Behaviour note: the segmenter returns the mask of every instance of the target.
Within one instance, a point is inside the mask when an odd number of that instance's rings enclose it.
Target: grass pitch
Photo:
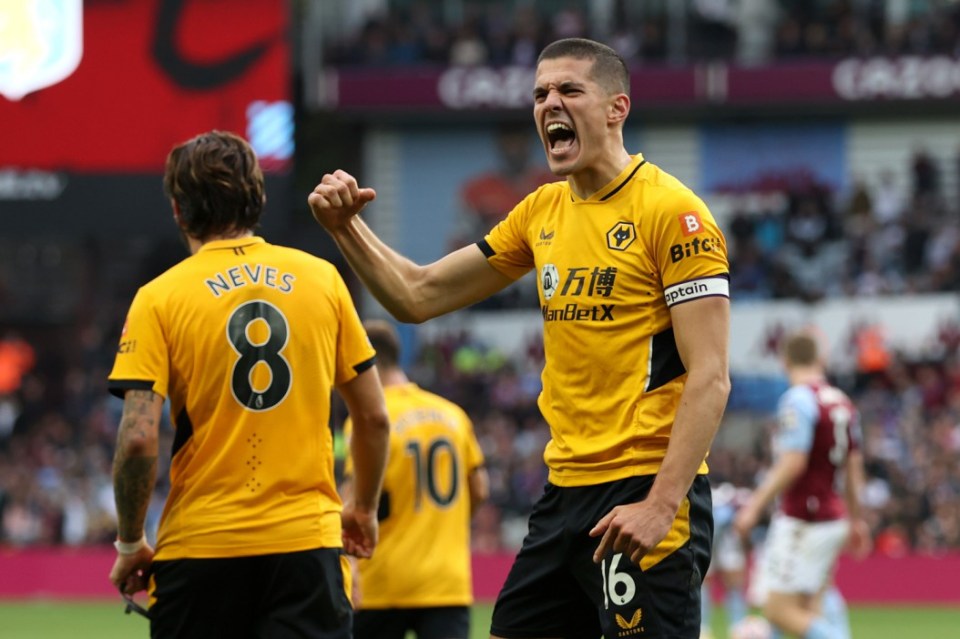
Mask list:
[[[7,639],[133,639],[149,637],[147,620],[135,615],[124,615],[122,603],[119,598],[114,602],[78,602],[44,601],[0,602],[0,637]],[[960,605],[952,607],[859,607],[851,609],[851,619],[854,639],[901,639],[908,637],[927,639],[956,639],[960,634]],[[479,604],[474,607],[472,622],[472,639],[487,639],[492,605]],[[727,639],[721,610],[716,610],[715,639]]]

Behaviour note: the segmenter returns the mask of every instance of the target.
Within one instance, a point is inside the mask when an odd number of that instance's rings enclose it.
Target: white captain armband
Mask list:
[[[689,280],[669,286],[664,289],[665,300],[668,307],[693,300],[708,297],[722,297],[729,298],[729,278],[725,275],[718,275]]]

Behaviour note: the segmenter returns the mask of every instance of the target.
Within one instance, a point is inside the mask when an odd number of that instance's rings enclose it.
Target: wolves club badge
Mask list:
[[[0,0],[0,94],[13,101],[18,101],[27,94],[55,84],[70,76],[78,66],[82,56],[82,0]]]
[[[556,291],[559,284],[559,274],[555,265],[551,263],[544,265],[541,270],[541,283],[543,294],[545,300],[550,300]]]

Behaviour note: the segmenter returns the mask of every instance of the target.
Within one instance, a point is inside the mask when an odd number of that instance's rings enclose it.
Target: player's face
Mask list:
[[[566,176],[584,169],[589,169],[599,161],[608,145],[609,131],[607,124],[607,117],[613,97],[592,79],[591,71],[594,60],[569,58],[544,59],[537,67],[534,94],[534,117],[545,151],[550,171],[559,176]]]

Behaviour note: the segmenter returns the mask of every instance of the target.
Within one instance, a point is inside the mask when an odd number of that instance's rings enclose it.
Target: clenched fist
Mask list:
[[[342,170],[337,170],[331,174],[326,174],[308,197],[308,203],[314,217],[327,231],[332,232],[346,224],[370,202],[376,198],[376,192],[371,188],[360,188],[353,176]]]

